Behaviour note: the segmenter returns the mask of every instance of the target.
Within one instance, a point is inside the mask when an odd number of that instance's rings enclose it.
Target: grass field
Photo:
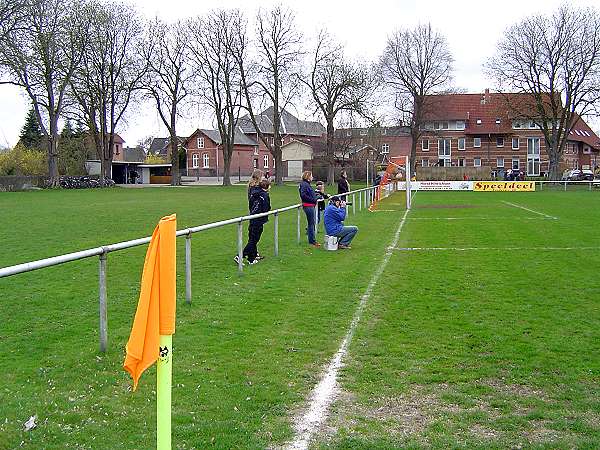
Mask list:
[[[314,439],[314,448],[464,447],[522,447],[597,448],[600,444],[600,294],[598,270],[600,266],[600,199],[596,191],[524,193],[417,193],[387,268],[375,287],[354,336],[330,418]],[[280,257],[270,257],[238,277],[232,257],[235,252],[235,226],[203,233],[193,237],[193,305],[184,304],[183,241],[179,240],[178,316],[174,343],[173,448],[264,448],[280,445],[292,438],[291,417],[306,404],[306,399],[346,333],[358,303],[392,239],[405,208],[402,193],[383,201],[380,213],[360,213],[348,220],[361,229],[351,251],[327,252],[295,244],[295,211],[280,218]],[[152,448],[155,443],[155,370],[148,370],[135,394],[121,364],[136,303],[145,247],[109,255],[109,352],[98,354],[97,259],[85,260],[0,280],[0,337],[4,350],[4,382],[0,390],[0,448]],[[0,194],[2,217],[0,267],[150,234],[160,215],[177,212],[179,228],[244,214],[246,206],[244,187],[202,188],[13,193]],[[292,186],[272,190],[274,208],[297,202],[297,189]],[[272,256],[272,223],[261,240],[261,253]],[[39,427],[29,432],[22,431],[23,422],[36,413]]]

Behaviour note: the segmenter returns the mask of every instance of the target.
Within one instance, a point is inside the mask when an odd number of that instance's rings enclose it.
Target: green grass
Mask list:
[[[474,193],[417,193],[397,247],[487,248],[479,250],[430,250],[394,252],[384,276],[375,289],[356,334],[342,378],[343,393],[330,420],[331,431],[320,438],[320,446],[340,448],[402,448],[425,447],[448,448],[598,448],[600,442],[600,293],[598,272],[600,265],[600,200],[596,192],[568,192],[478,194]],[[558,218],[553,220],[504,204],[503,199]],[[593,250],[546,250],[542,247],[597,247]],[[456,220],[427,220],[452,216]],[[519,250],[497,250],[513,246]]]
[[[239,276],[232,258],[236,250],[236,226],[196,234],[193,239],[192,306],[184,303],[183,240],[178,240],[178,295],[177,328],[174,340],[173,442],[175,448],[263,448],[291,437],[288,412],[300,404],[317,379],[321,367],[335,351],[351,319],[352,312],[393,230],[397,218],[363,213],[349,219],[362,229],[352,252],[327,252],[296,244],[296,213],[292,211],[280,217],[280,257],[273,257],[272,222],[267,225],[259,248],[268,258]],[[137,392],[130,392],[131,381],[121,367],[137,299],[145,246],[108,255],[108,306],[109,348],[107,354],[98,353],[97,257],[0,280],[0,340],[4,349],[4,378],[0,393],[0,448],[86,448],[153,448],[155,441],[155,368],[151,368],[142,378]],[[247,207],[245,188],[237,185],[227,189],[215,187],[175,189],[56,191],[0,194],[0,209],[3,213],[0,241],[3,245],[0,267],[150,234],[160,216],[176,211],[180,228],[244,214]],[[273,188],[272,207],[285,206],[297,202],[297,187]],[[22,423],[36,413],[39,425],[31,432],[22,432]]]
[[[395,250],[364,311],[341,375],[341,391],[328,422],[313,444],[317,448],[509,448],[597,448],[600,444],[600,291],[599,284],[600,216],[598,192],[500,193],[417,193],[397,247],[475,247],[481,250]],[[351,251],[327,252],[296,244],[295,211],[280,217],[280,257],[273,257],[272,222],[267,225],[259,249],[269,258],[239,275],[232,259],[236,246],[235,226],[196,234],[193,239],[192,306],[184,304],[183,239],[178,240],[178,312],[174,339],[173,448],[266,448],[281,444],[292,437],[291,416],[304,402],[347,331],[356,307],[389,244],[403,214],[403,193],[385,201],[380,213],[361,213],[347,220],[361,228]],[[122,368],[125,346],[136,305],[145,246],[108,255],[109,351],[98,353],[97,257],[0,280],[0,340],[4,349],[4,381],[0,389],[0,448],[153,448],[155,444],[155,368],[146,371],[135,394],[130,389],[131,381]],[[159,217],[176,211],[180,228],[244,214],[247,208],[244,186],[129,190],[57,191],[0,194],[2,217],[0,267],[151,234]],[[288,186],[271,190],[273,208],[297,202],[297,188]],[[558,218],[554,220],[504,204],[503,199]],[[38,428],[23,432],[22,423],[37,413]],[[546,247],[599,247],[595,250],[542,250]]]

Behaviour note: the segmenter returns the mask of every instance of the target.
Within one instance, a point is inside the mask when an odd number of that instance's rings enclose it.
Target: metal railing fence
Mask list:
[[[146,237],[98,247],[6,267],[0,269],[0,278],[6,277],[95,256],[99,256],[99,329],[100,351],[105,353],[108,342],[107,311],[107,257],[109,253],[139,246],[149,243],[152,237]],[[243,273],[242,249],[243,245],[243,223],[252,219],[269,216],[274,216],[274,255],[279,256],[279,214],[297,209],[296,234],[297,243],[301,244],[301,216],[302,204],[295,204],[260,214],[242,216],[183,229],[176,232],[176,237],[185,237],[185,280],[186,302],[191,305],[192,291],[191,277],[192,273],[191,244],[192,234],[229,225],[237,225],[237,233],[238,273]],[[389,184],[383,191],[377,186],[372,186],[351,191],[342,195],[352,198],[352,213],[356,215],[356,200],[358,196],[358,211],[366,208],[377,198],[388,195],[398,186]],[[317,215],[319,206],[315,206],[315,226],[318,226]]]

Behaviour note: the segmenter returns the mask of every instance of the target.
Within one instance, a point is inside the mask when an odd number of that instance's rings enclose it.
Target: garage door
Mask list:
[[[290,160],[289,162],[288,160],[288,177],[300,178],[302,177],[303,167],[303,161],[294,161]]]

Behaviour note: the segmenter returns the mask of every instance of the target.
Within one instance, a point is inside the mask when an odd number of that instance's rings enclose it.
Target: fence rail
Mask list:
[[[0,268],[0,278],[11,276],[82,259],[99,256],[99,329],[100,351],[106,352],[108,340],[107,315],[107,286],[106,282],[107,266],[107,257],[109,253],[139,246],[149,243],[152,237],[144,237],[57,256],[28,262],[11,266]],[[301,243],[301,214],[302,204],[295,204],[267,212],[253,215],[247,215],[183,229],[176,232],[176,237],[185,237],[185,269],[186,303],[191,303],[192,294],[191,279],[192,272],[191,243],[192,234],[225,226],[237,224],[237,250],[239,259],[238,270],[241,275],[243,268],[242,256],[243,234],[243,223],[252,219],[269,216],[274,216],[274,253],[277,257],[279,253],[279,214],[297,209],[296,233],[297,243]],[[353,197],[352,212],[356,215],[356,197],[358,194],[359,202],[358,210],[365,208],[378,196],[383,193],[375,186],[358,189],[342,195]],[[388,195],[392,189],[391,185],[384,190],[384,195]],[[315,209],[315,219],[318,212],[318,205]]]

